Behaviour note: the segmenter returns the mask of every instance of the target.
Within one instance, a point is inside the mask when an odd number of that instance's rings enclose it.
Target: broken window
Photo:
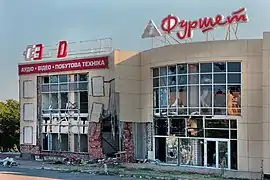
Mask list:
[[[57,151],[59,148],[58,138],[58,134],[54,133],[52,133],[51,136],[51,141],[49,141],[49,145],[51,145],[53,151]]]
[[[41,100],[39,105],[42,106],[42,132],[44,133],[42,137],[42,141],[43,150],[56,151],[67,151],[72,150],[73,152],[73,147],[70,147],[69,142],[69,132],[72,131],[72,133],[78,133],[77,129],[80,129],[80,133],[86,133],[80,135],[79,141],[80,147],[80,152],[88,152],[88,141],[87,134],[88,130],[86,126],[88,122],[85,116],[88,115],[88,76],[87,72],[82,74],[68,74],[48,76],[42,77],[43,81],[38,85],[41,86]],[[74,126],[70,129],[68,129],[68,123],[63,119],[72,119],[76,120],[81,119],[81,123],[76,127]],[[75,110],[67,111],[67,105],[70,105],[68,109],[77,109],[81,112]],[[59,119],[62,119],[61,124],[61,128],[59,128]],[[65,116],[75,116],[71,118]],[[84,115],[80,114],[80,113],[85,113]],[[45,117],[47,118],[45,122]],[[78,117],[83,116],[85,117]]]
[[[88,152],[88,136],[85,134],[80,134],[80,138],[78,138],[79,135],[78,134],[74,134],[74,152]],[[79,143],[80,149],[79,151],[78,147],[78,143]]]
[[[160,118],[159,120],[158,118],[154,120],[155,134],[156,135],[168,135],[168,123],[167,119],[163,118],[165,119],[161,118],[163,119]]]
[[[43,93],[42,96],[42,109],[49,109],[50,104],[50,100],[49,95],[48,93]]]
[[[43,79],[43,83],[47,84],[48,82],[49,84],[49,76],[44,76]]]
[[[47,150],[49,150],[49,144],[48,146],[49,139],[48,138],[48,134],[42,134],[42,146],[43,144],[42,149],[46,151]]]
[[[68,102],[68,93],[66,92],[64,93],[60,93],[61,105],[61,109],[66,109],[66,105]]]
[[[56,75],[51,76],[49,78],[49,82],[52,83],[58,83],[58,76]]]
[[[68,75],[64,74],[66,75],[59,75],[59,80],[60,84],[62,82],[68,82]]]
[[[80,97],[80,107],[79,105],[80,109],[80,113],[88,113],[88,92],[86,91],[81,92],[79,93]]]
[[[185,137],[186,122],[184,118],[181,119],[177,118],[172,118],[174,119],[170,119],[170,134],[173,135],[183,137]]]
[[[63,134],[59,135],[61,136],[61,143],[60,141],[61,147],[61,151],[68,151],[68,134]]]
[[[79,74],[79,81],[88,81],[88,74]]]
[[[54,109],[58,109],[58,94],[56,93],[52,93],[51,96],[51,108]]]

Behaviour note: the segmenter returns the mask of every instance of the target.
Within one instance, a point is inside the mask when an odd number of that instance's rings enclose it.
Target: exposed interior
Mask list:
[[[109,100],[107,108],[102,103],[90,102],[89,85],[89,73],[82,73],[78,74],[70,74],[46,76],[39,77],[39,94],[38,99],[40,110],[41,123],[40,123],[42,134],[41,142],[43,151],[72,152],[85,153],[89,153],[89,139],[91,135],[89,126],[90,121],[101,124],[102,144],[103,153],[107,155],[113,154],[119,150],[119,146],[118,119],[116,113],[116,107],[114,85],[113,87],[114,81],[104,82],[110,85],[107,86],[102,85],[102,86],[110,88],[107,96]],[[90,104],[94,105],[89,110]]]
[[[220,168],[222,167],[232,169],[237,169],[237,121],[234,117],[241,115],[241,62],[210,62],[208,63],[180,64],[161,67],[157,68],[153,68],[153,91],[154,113],[155,141],[155,152],[156,158],[163,162],[172,164]],[[219,119],[212,118],[218,115]]]

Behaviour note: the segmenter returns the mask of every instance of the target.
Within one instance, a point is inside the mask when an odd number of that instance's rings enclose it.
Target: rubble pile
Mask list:
[[[4,159],[0,159],[0,165],[5,166],[3,167],[8,167],[17,166],[18,165],[14,159],[12,158],[7,157]]]

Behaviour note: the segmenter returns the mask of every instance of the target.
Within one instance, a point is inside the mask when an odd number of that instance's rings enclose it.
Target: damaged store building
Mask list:
[[[139,102],[136,97],[139,92],[139,88],[126,87],[125,83],[130,79],[138,84],[140,81],[140,75],[132,76],[125,76],[129,69],[125,68],[133,65],[138,68],[130,69],[134,72],[139,70],[138,58],[134,52],[126,52],[118,50],[112,51],[109,46],[97,49],[94,54],[93,51],[81,54],[77,52],[74,59],[71,53],[62,53],[63,58],[51,57],[54,51],[46,49],[43,45],[39,47],[31,46],[26,50],[25,55],[26,61],[19,64],[20,99],[21,111],[21,133],[20,146],[22,155],[27,158],[30,155],[77,157],[94,158],[101,158],[105,156],[113,156],[118,152],[123,152],[127,161],[132,161],[134,158],[134,142],[133,131],[138,127],[146,130],[147,124],[134,126],[134,122],[139,120],[139,116],[133,117],[132,111],[139,112]],[[130,104],[135,108],[130,108],[124,109],[126,103]],[[41,52],[42,58],[35,55],[36,51]],[[125,59],[134,59],[125,65]],[[62,40],[59,44],[59,48],[63,48],[61,46]]]
[[[260,172],[263,159],[264,173],[270,174],[269,137],[270,122],[269,117],[269,82],[270,33],[264,33],[261,39],[212,41],[176,44],[164,46],[137,53],[118,50],[111,50],[101,55],[88,54],[74,57],[69,50],[67,57],[61,58],[41,59],[37,55],[31,60],[19,63],[21,120],[20,125],[21,134],[20,138],[21,152],[24,156],[32,154],[76,156],[97,158],[125,151],[128,161],[147,158],[159,160],[164,163],[184,166],[212,168],[224,168],[250,172]]]

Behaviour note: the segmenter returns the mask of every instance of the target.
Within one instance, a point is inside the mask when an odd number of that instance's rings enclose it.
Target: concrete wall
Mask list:
[[[263,34],[263,38],[262,57],[262,68],[263,72],[262,83],[262,97],[263,95],[262,102],[262,125],[263,129],[262,133],[263,135],[263,139],[262,143],[263,149],[264,170],[265,174],[270,174],[270,132],[269,134],[270,126],[270,117],[269,113],[270,109],[270,99],[269,101],[270,95],[269,97],[270,91],[270,72],[269,74],[270,68],[270,62],[269,64],[270,56],[270,34],[269,32]],[[256,130],[254,130],[254,133],[256,133]]]
[[[141,71],[140,66],[140,56],[137,54],[139,53],[116,50],[114,53],[115,65],[115,70],[116,88],[116,92],[119,92],[119,105],[120,109],[119,116],[121,121],[130,122],[140,122],[141,118],[140,116],[141,112],[140,89]]]

